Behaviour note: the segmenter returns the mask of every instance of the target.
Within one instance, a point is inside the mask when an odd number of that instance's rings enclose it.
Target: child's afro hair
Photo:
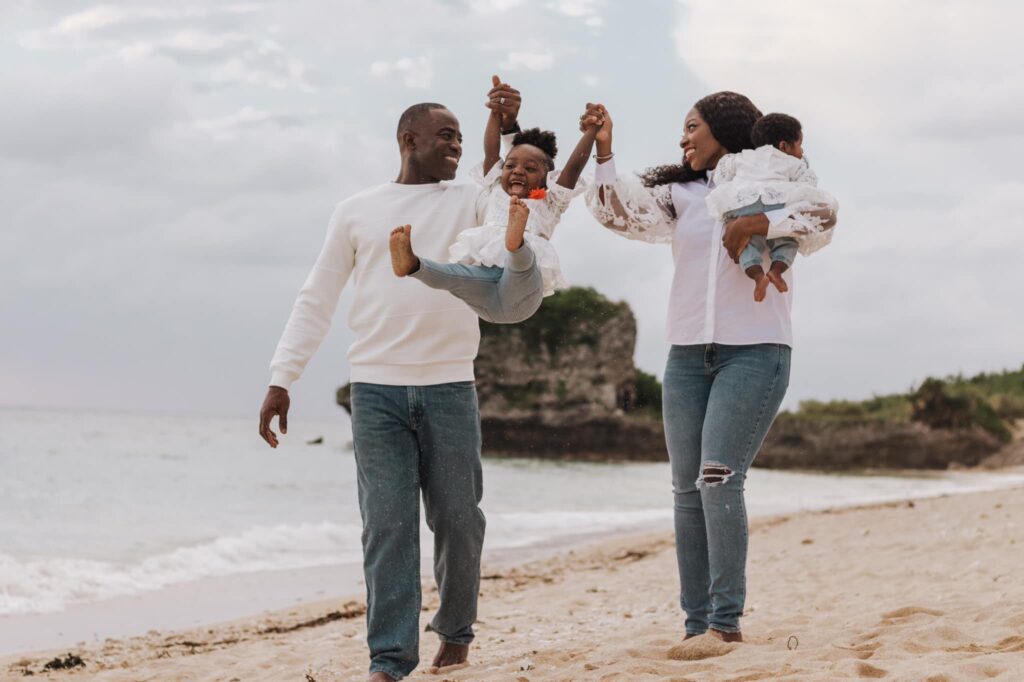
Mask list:
[[[531,128],[517,133],[513,139],[512,145],[528,144],[536,147],[540,149],[547,155],[550,168],[554,167],[553,161],[557,154],[557,146],[555,133],[550,131],[544,131],[538,128]]]
[[[794,143],[801,138],[802,130],[800,122],[794,117],[780,113],[771,113],[763,116],[755,122],[751,134],[751,140],[756,147],[770,145],[777,148],[782,141]]]

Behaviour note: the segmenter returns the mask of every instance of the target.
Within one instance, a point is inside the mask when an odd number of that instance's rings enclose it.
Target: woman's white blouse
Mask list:
[[[792,346],[791,305],[794,288],[792,267],[783,274],[790,291],[783,294],[771,287],[764,302],[755,302],[753,298],[754,283],[729,256],[722,243],[723,224],[709,213],[705,200],[714,185],[709,179],[646,188],[636,176],[617,176],[613,160],[597,165],[593,186],[587,192],[587,204],[595,218],[607,228],[629,239],[672,244],[675,268],[669,301],[666,338],[673,346],[715,343],[734,345],[776,343]],[[830,242],[837,208],[834,202],[830,205],[809,205],[805,207],[781,209],[768,214],[770,225],[768,237],[790,236],[800,241],[802,254],[812,252]],[[805,213],[814,210],[818,216]]]

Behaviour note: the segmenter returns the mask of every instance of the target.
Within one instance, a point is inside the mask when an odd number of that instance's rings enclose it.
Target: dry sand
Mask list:
[[[730,646],[706,635],[683,643],[674,551],[670,537],[649,535],[613,540],[511,569],[485,568],[478,632],[469,667],[432,674],[426,669],[437,645],[434,635],[423,636],[420,667],[409,680],[677,680],[824,680],[874,678],[938,682],[981,679],[1024,680],[1024,488],[776,518],[752,523],[747,612],[743,622],[747,643]],[[0,674],[19,680],[26,668],[47,679],[152,680],[364,680],[367,662],[362,600],[335,600],[201,629],[147,636],[73,649],[87,664],[73,671],[39,672],[59,651],[0,660]],[[425,607],[436,606],[436,591],[426,590]]]

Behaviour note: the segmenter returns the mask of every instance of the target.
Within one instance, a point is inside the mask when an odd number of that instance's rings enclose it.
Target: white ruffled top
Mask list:
[[[759,200],[767,205],[784,203],[788,208],[806,202],[817,204],[826,204],[832,201],[831,196],[817,188],[817,176],[809,166],[806,157],[802,159],[791,156],[770,145],[764,145],[755,149],[749,149],[722,157],[715,169],[712,177],[714,188],[706,198],[706,204],[712,215],[720,218],[726,213],[752,204]]]
[[[505,243],[510,197],[501,186],[501,160],[484,176],[482,163],[475,166],[470,173],[472,179],[488,192],[484,224],[461,232],[449,249],[450,261],[454,263],[504,267],[507,254]],[[556,184],[561,170],[548,172],[545,199],[524,199],[530,211],[524,239],[533,251],[543,280],[545,297],[569,285],[562,274],[557,253],[549,241],[564,212],[574,197],[586,191],[587,183],[580,177],[575,188],[569,189]]]

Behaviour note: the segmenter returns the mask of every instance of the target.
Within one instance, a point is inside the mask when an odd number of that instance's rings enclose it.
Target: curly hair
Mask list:
[[[544,131],[539,128],[531,128],[517,133],[513,139],[512,144],[513,147],[522,144],[528,144],[537,147],[546,154],[549,170],[554,170],[554,159],[558,152],[555,132]]]
[[[720,91],[706,96],[695,103],[694,107],[708,125],[714,138],[731,153],[735,153],[752,147],[751,132],[755,122],[763,115],[745,95],[729,91]],[[687,161],[681,164],[668,164],[647,169],[640,177],[644,185],[649,187],[676,182],[687,182],[705,177],[705,172],[692,169]]]
[[[751,132],[751,140],[755,147],[766,145],[777,147],[782,142],[796,143],[802,136],[802,128],[799,120],[791,116],[780,113],[770,113],[757,120]]]

